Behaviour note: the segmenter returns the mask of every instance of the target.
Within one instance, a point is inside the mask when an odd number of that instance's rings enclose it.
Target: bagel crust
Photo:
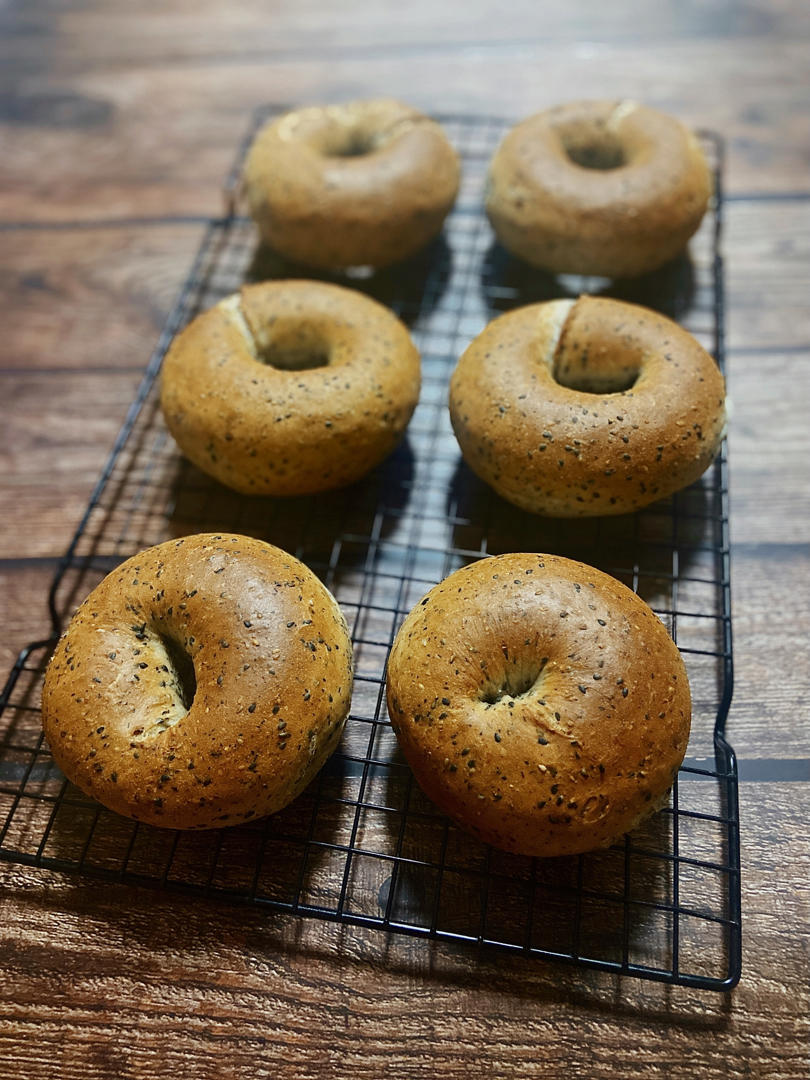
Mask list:
[[[270,122],[258,134],[245,161],[244,186],[250,211],[264,242],[288,258],[312,267],[335,269],[356,266],[382,267],[413,254],[438,234],[458,192],[460,173],[458,157],[439,125],[421,112],[393,100],[381,99],[332,106],[302,108]]]
[[[289,280],[247,286],[200,315],[176,337],[163,362],[161,402],[166,423],[183,453],[197,466],[227,486],[246,494],[292,495],[316,493],[352,483],[384,459],[400,441],[417,402],[420,388],[420,357],[405,327],[387,308],[353,290],[318,282]]]
[[[113,811],[150,824],[180,829],[218,828],[279,811],[303,790],[338,744],[350,704],[352,685],[352,650],[345,621],[331,594],[302,563],[279,549],[255,539],[229,534],[203,534],[165,542],[128,559],[102,581],[78,609],[56,649],[46,672],[42,700],[43,728],[56,762],[70,781]]]
[[[438,585],[409,613],[393,645],[388,666],[388,708],[400,745],[423,791],[456,823],[485,842],[514,853],[536,856],[570,855],[611,845],[661,805],[684,757],[690,730],[691,708],[688,680],[681,656],[662,623],[642,600],[615,579],[582,563],[544,554],[511,554],[485,559],[459,570]]]
[[[711,174],[695,136],[676,119],[634,102],[583,101],[556,107],[528,118],[508,132],[490,163],[486,210],[502,246],[534,265],[555,273],[579,273],[612,277],[633,276],[655,269],[679,254],[697,229],[705,213],[712,190]]]
[[[449,401],[452,424],[465,461],[481,479],[522,509],[552,517],[611,515],[636,510],[687,486],[701,476],[717,453],[725,431],[725,383],[713,359],[690,334],[669,319],[643,307],[585,295],[576,301],[560,300],[518,308],[492,321],[463,354],[451,379]]]

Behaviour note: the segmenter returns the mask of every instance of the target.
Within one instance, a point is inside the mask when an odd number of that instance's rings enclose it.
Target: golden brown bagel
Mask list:
[[[201,469],[242,493],[281,495],[310,494],[349,484],[378,464],[398,444],[419,398],[420,357],[404,325],[386,308],[356,291],[313,281],[278,281],[247,286],[199,316],[175,339],[165,359],[162,373],[161,402],[167,425],[183,453]]]
[[[479,561],[454,573],[430,591],[409,614],[395,640],[388,664],[388,707],[398,741],[422,789],[448,816],[485,842],[514,853],[541,856],[568,855],[608,846],[659,807],[683,760],[690,730],[691,706],[687,676],[680,654],[660,621],[640,598],[614,579],[586,565],[546,554],[509,554]]]
[[[646,308],[613,300],[583,296],[576,301],[560,300],[519,308],[492,321],[464,352],[451,379],[449,404],[452,424],[466,462],[479,477],[520,508],[549,516],[572,517],[616,514],[635,510],[687,486],[703,473],[716,454],[725,430],[724,381],[714,361],[691,335],[670,320]]]
[[[230,534],[203,534],[163,543],[127,560],[100,583],[79,608],[58,645],[46,673],[42,701],[43,728],[57,764],[71,782],[115,812],[152,824],[181,829],[220,827],[275,812],[302,791],[337,745],[350,704],[352,684],[351,647],[344,618],[330,593],[305,566],[281,550],[254,539]]]
[[[660,266],[680,252],[697,229],[706,210],[712,187],[709,170],[697,140],[678,120],[634,102],[581,101],[536,114],[514,127],[505,137],[491,162],[485,207],[499,240],[507,249],[536,266],[557,273],[579,273],[615,277],[636,275]]]
[[[415,109],[392,100],[370,100],[341,105],[302,108],[270,122],[256,136],[245,165],[244,182],[249,208],[264,241],[286,257],[313,267],[340,268],[363,265],[382,267],[411,255],[437,235],[457,196],[460,174],[458,158],[439,125]]]

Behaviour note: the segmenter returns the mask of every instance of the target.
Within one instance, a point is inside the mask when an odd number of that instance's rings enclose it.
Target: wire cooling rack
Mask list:
[[[211,833],[178,834],[124,820],[95,804],[62,778],[40,733],[39,702],[42,673],[54,640],[31,644],[19,657],[0,699],[0,860],[230,898],[308,916],[440,939],[486,944],[649,979],[713,989],[732,988],[740,974],[740,891],[736,761],[723,733],[732,689],[726,450],[698,484],[635,515],[567,522],[533,518],[499,499],[464,467],[450,428],[446,403],[448,378],[461,351],[494,315],[524,303],[587,292],[608,294],[656,308],[683,324],[723,363],[723,288],[721,256],[721,147],[716,135],[701,136],[716,176],[716,199],[687,256],[633,283],[551,276],[525,267],[495,244],[482,209],[486,165],[506,127],[502,120],[467,116],[439,117],[463,158],[463,189],[441,237],[425,253],[394,269],[342,280],[386,303],[407,323],[423,357],[423,390],[405,442],[382,466],[355,487],[315,499],[246,498],[228,491],[181,458],[163,425],[155,383],[168,342],[193,316],[247,281],[304,274],[258,246],[252,224],[238,212],[238,176],[248,140],[275,108],[258,112],[226,188],[227,213],[211,222],[110,457],[48,596],[55,635],[89,590],[123,559],[156,542],[193,532],[224,530],[253,534],[291,551],[322,577],[345,611],[354,641],[356,678],[352,710],[340,748],[306,792],[284,811],[260,822]],[[628,584],[652,606],[678,642],[689,672],[695,710],[689,752],[666,808],[610,850],[577,857],[532,861],[486,848],[450,824],[421,793],[397,747],[385,709],[384,678],[387,653],[406,612],[441,578],[472,560],[511,550],[555,552],[591,563]]]

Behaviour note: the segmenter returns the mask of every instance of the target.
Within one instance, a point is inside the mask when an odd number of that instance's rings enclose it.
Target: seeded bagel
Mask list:
[[[47,668],[42,697],[43,728],[56,762],[69,780],[113,811],[147,823],[180,829],[202,829],[229,825],[278,811],[302,791],[337,745],[349,708],[352,688],[351,647],[344,618],[330,593],[302,563],[279,549],[255,539],[229,534],[203,534],[163,543],[125,561],[95,588],[75,613]]]
[[[509,554],[479,561],[456,572],[432,589],[407,617],[392,647],[387,673],[389,715],[403,752],[424,792],[456,823],[485,842],[514,853],[536,856],[570,855],[611,845],[661,805],[684,757],[690,730],[692,701],[681,655],[661,622],[642,600],[613,578],[582,563],[544,554]]]
[[[519,308],[492,321],[463,354],[451,379],[449,401],[452,424],[464,458],[477,475],[507,499],[525,510],[553,517],[608,515],[633,511],[685,487],[702,475],[717,453],[725,431],[724,381],[713,359],[690,334],[665,317],[643,307],[607,299],[584,296],[575,301],[561,300]]]
[[[437,235],[456,198],[460,176],[458,157],[439,125],[424,114],[397,101],[381,99],[332,106],[300,108],[273,121],[260,130],[248,154],[243,179],[249,208],[264,241],[284,256],[310,266],[329,269],[363,266],[382,267],[413,254]]]
[[[556,273],[581,273],[612,277],[637,275],[662,265],[683,250],[704,216],[712,190],[709,168],[695,136],[675,118],[634,102],[583,101],[559,106],[528,118],[508,132],[490,163],[486,210],[501,244],[534,265]]]
[[[245,494],[294,495],[316,493],[352,483],[385,458],[399,442],[415,408],[420,388],[420,357],[405,327],[390,310],[356,291],[320,282],[286,280],[247,286],[200,315],[174,340],[163,363],[161,402],[166,423],[181,450],[192,462],[224,484]]]

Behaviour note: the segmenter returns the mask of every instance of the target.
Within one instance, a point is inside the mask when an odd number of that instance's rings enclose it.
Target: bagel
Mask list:
[[[508,554],[482,560],[449,575],[410,612],[396,638],[388,662],[388,710],[400,746],[421,788],[451,819],[486,843],[513,853],[536,856],[570,855],[611,845],[661,805],[684,757],[691,724],[690,692],[684,664],[664,626],[642,600],[615,579],[582,563],[544,554]]]
[[[492,321],[463,354],[451,378],[449,401],[451,421],[465,461],[481,479],[520,508],[555,518],[609,515],[633,511],[681,489],[700,477],[716,455],[725,431],[724,381],[713,359],[688,332],[652,310],[613,300],[584,296],[575,301],[559,300],[519,308]]]
[[[114,812],[155,825],[181,829],[219,828],[278,811],[302,791],[337,746],[349,708],[352,688],[352,651],[344,618],[330,593],[303,564],[279,549],[255,539],[229,534],[203,534],[165,542],[126,560],[95,588],[75,613],[47,668],[42,695],[42,726],[56,762],[70,781]]]
[[[350,484],[385,458],[400,440],[419,398],[420,357],[404,325],[386,308],[354,290],[312,281],[275,281],[244,287],[199,316],[174,340],[163,362],[161,402],[166,423],[182,452],[200,468],[234,490],[247,494],[284,495],[311,494]]]
[[[674,118],[633,102],[584,101],[560,106],[532,116],[509,131],[493,157],[489,170],[486,210],[499,241],[507,249],[536,266],[554,273],[576,273],[612,277],[633,276],[659,267],[680,253],[701,223],[713,186],[707,163],[695,136]]]
[[[244,189],[251,214],[265,243],[288,258],[315,268],[334,269],[358,266],[383,267],[413,254],[438,234],[458,192],[460,173],[458,157],[439,125],[422,113],[396,101],[383,99],[296,110],[270,122],[258,133],[250,149],[244,169]]]

